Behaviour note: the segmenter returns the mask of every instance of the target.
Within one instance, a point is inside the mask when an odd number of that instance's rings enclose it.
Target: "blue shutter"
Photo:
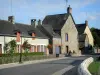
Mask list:
[[[56,54],[59,54],[59,48],[60,47],[56,46]]]

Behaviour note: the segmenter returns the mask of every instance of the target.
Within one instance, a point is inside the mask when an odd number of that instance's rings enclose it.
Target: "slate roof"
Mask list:
[[[13,24],[7,21],[1,20],[0,21],[0,34],[9,34],[13,35],[13,28],[14,28]]]
[[[18,23],[13,24],[9,22],[4,20],[0,20],[0,35],[11,35],[11,36],[16,34],[13,32],[17,30],[21,32],[22,36],[27,37],[33,37],[28,33],[31,32],[35,32],[36,33],[36,37],[39,38],[49,38],[45,35],[44,35],[41,31],[36,28],[35,28],[31,25],[24,24]]]
[[[77,32],[78,30],[79,35],[84,33],[86,26],[86,24],[76,24]]]
[[[51,15],[47,15],[43,21],[42,23],[45,25],[51,25],[53,28],[53,30],[61,30],[61,29],[68,18],[69,15],[73,16],[69,13],[63,13],[65,14],[61,14]],[[72,16],[73,22],[74,20]],[[74,23],[75,23],[75,22],[74,21]]]
[[[83,34],[79,35],[79,42],[85,42],[86,36],[86,34]]]
[[[52,26],[48,25],[39,25],[36,27],[40,30],[46,35],[51,38],[53,37],[58,38],[60,38],[60,35],[54,32]]]

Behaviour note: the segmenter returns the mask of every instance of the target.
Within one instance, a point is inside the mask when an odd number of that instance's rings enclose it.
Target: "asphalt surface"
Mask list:
[[[35,64],[26,65],[22,66],[15,67],[2,69],[0,71],[0,75],[51,75],[56,72],[67,67],[71,65],[74,66],[75,66],[75,67],[68,71],[64,74],[62,75],[77,75],[77,67],[83,60],[87,58],[88,57],[84,56],[82,57],[71,57],[64,59],[58,60],[47,62]]]

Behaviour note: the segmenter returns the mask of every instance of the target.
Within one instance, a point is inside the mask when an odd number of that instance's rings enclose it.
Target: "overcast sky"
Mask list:
[[[13,15],[15,17],[15,21],[21,23],[31,24],[30,23],[30,19],[34,19],[34,18],[38,19],[42,19],[43,20],[46,15],[58,14],[67,13],[67,10],[66,10],[69,4],[72,8],[72,14],[74,18],[75,22],[79,24],[80,23],[84,23],[86,19],[89,21],[89,26],[92,27],[100,28],[100,0],[68,0],[68,3],[66,3],[66,0],[12,0],[12,13],[11,10],[11,0],[0,0],[0,19],[7,20],[8,20],[8,16],[9,16]]]

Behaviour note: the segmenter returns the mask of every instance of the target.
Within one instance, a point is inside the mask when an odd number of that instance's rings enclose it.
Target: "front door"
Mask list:
[[[67,45],[66,47],[66,53],[68,54],[69,53],[69,49]]]

